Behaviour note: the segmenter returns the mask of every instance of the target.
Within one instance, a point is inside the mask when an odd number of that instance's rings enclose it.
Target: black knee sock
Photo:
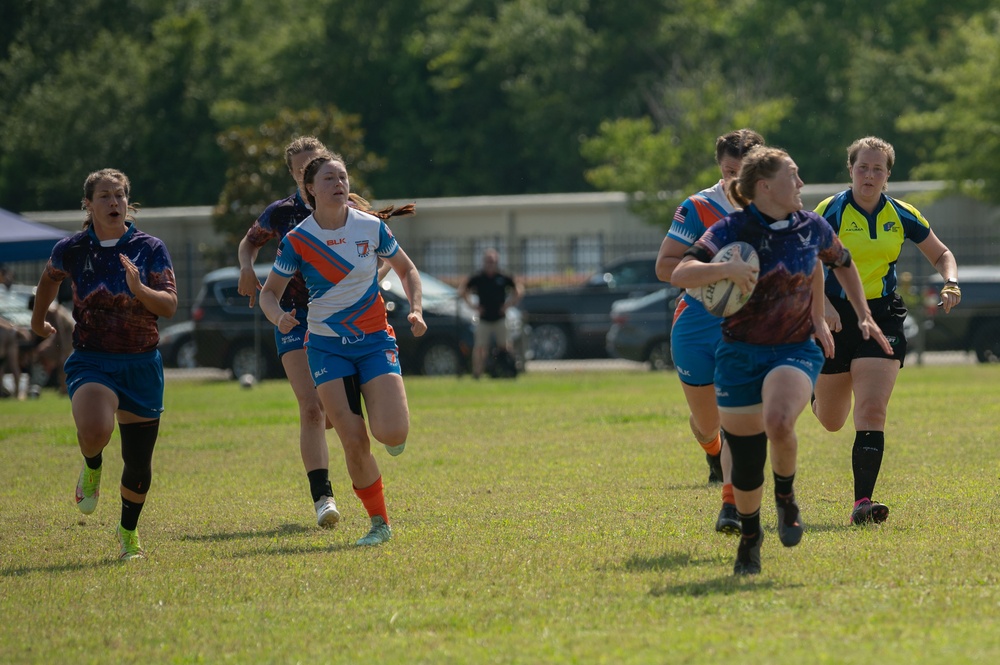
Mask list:
[[[792,499],[794,493],[793,486],[795,475],[794,473],[787,477],[780,476],[774,472],[773,476],[774,480],[774,493],[776,501],[786,501]]]
[[[871,498],[873,493],[880,469],[884,451],[884,432],[876,431],[858,431],[856,437],[853,448],[852,461],[854,480],[855,501],[865,498]]]
[[[103,459],[103,455],[100,451],[96,456],[89,458],[85,456],[85,462],[88,468],[95,470],[101,467]]]
[[[738,513],[741,526],[741,533],[744,538],[754,538],[760,531],[760,509],[749,515]]]
[[[333,496],[332,487],[328,477],[328,469],[317,469],[312,471],[307,472],[312,496],[314,502],[318,501],[321,497],[328,496]]]
[[[138,520],[144,504],[131,502],[123,497],[122,498],[121,525],[123,529],[132,530],[136,528]]]

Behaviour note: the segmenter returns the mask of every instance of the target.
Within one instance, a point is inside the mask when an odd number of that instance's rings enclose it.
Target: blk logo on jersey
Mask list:
[[[357,241],[356,245],[358,253],[358,256],[363,258],[369,256],[370,252],[370,240],[364,240],[362,241]]]
[[[329,246],[334,246],[344,244],[346,244],[346,238],[339,238],[337,239],[327,240],[326,243]]]

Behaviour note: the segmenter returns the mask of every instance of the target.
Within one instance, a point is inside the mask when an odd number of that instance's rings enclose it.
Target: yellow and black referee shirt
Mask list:
[[[919,211],[911,205],[882,194],[879,203],[872,214],[868,214],[854,202],[852,191],[848,189],[821,202],[815,211],[829,222],[845,247],[849,249],[859,272],[867,300],[875,299],[894,293],[897,284],[896,265],[904,240],[908,239],[919,244],[931,234],[929,224]],[[845,292],[833,274],[828,272],[825,289],[828,296],[846,298]]]

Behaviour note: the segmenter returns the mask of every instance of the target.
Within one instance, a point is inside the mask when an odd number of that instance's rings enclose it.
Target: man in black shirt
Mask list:
[[[516,305],[523,294],[523,286],[510,276],[499,271],[499,253],[491,248],[485,251],[482,258],[482,270],[470,276],[460,290],[461,297],[469,304],[477,310],[479,317],[475,333],[473,356],[473,377],[479,379],[484,369],[488,352],[491,348],[491,340],[495,339],[497,348],[509,350],[505,315],[507,308]],[[474,304],[469,297],[474,293],[478,297],[478,303]]]

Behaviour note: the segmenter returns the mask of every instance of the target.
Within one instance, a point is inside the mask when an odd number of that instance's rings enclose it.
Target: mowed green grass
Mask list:
[[[244,391],[234,382],[169,382],[151,490],[139,527],[149,559],[120,564],[113,529],[120,515],[116,484],[122,466],[117,434],[106,452],[102,500],[93,516],[81,516],[71,500],[80,462],[68,401],[49,392],[35,402],[0,401],[0,662],[75,663],[320,663],[1000,663],[1000,366],[909,366],[902,372],[890,407],[886,455],[876,497],[892,508],[885,525],[850,528],[852,432],[826,433],[808,411],[799,419],[800,455],[797,490],[807,531],[799,547],[785,550],[775,534],[772,503],[764,501],[763,574],[751,579],[732,578],[736,539],[714,533],[720,489],[706,485],[707,466],[687,427],[687,411],[674,374],[643,372],[535,372],[511,381],[407,378],[413,426],[406,453],[395,459],[376,446],[395,535],[381,548],[354,548],[369,523],[348,479],[336,439],[331,433],[332,480],[343,520],[332,532],[317,528],[297,445],[297,412],[289,386],[275,380]]]

